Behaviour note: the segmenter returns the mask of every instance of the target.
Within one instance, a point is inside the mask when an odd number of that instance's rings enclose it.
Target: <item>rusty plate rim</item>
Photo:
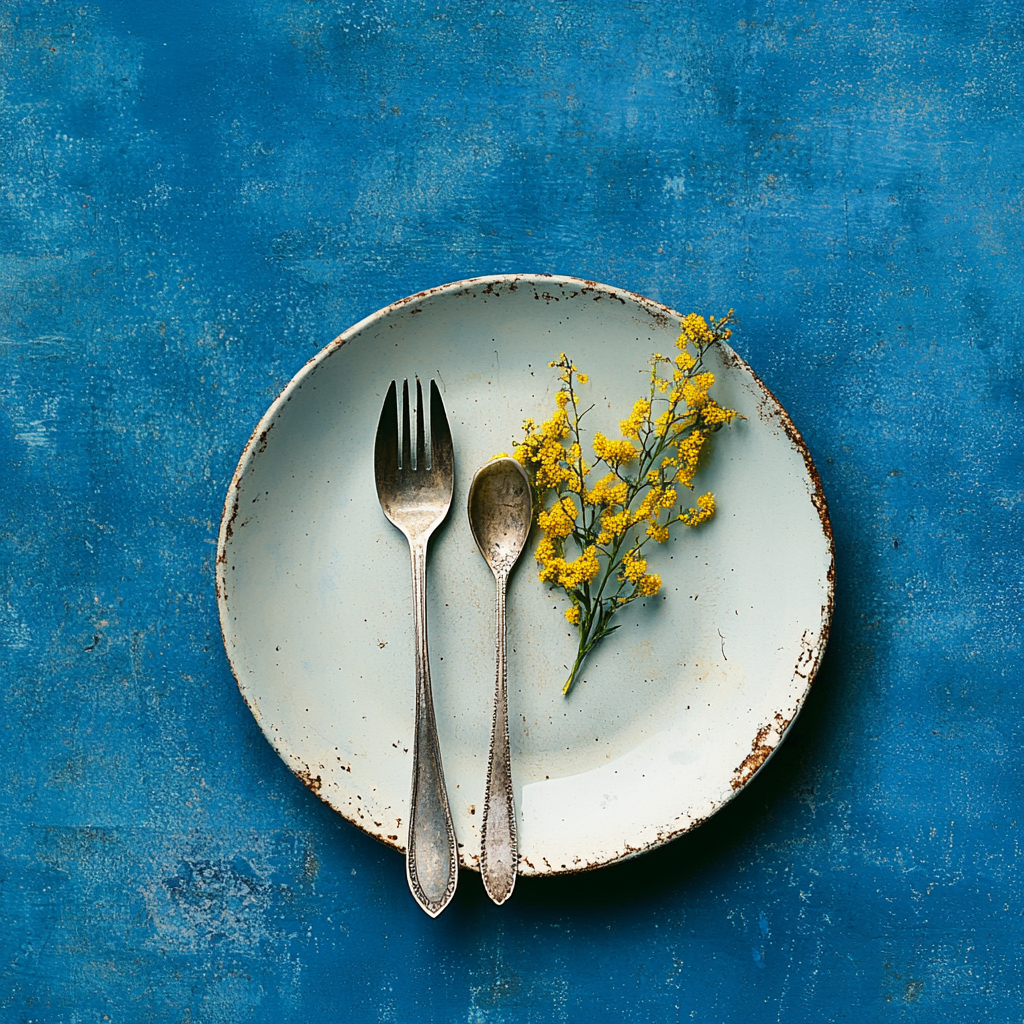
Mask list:
[[[474,277],[437,286],[394,301],[350,326],[310,358],[282,389],[259,420],[241,454],[225,497],[217,544],[215,583],[222,643],[238,689],[258,724],[262,718],[236,669],[228,639],[229,617],[226,573],[228,544],[239,509],[240,483],[253,460],[267,447],[268,435],[279,412],[319,365],[368,327],[417,301],[497,286],[558,284],[577,287],[584,291],[598,291],[620,301],[636,303],[657,318],[683,319],[678,311],[649,297],[610,285],[566,275],[519,273]],[[817,512],[828,547],[827,595],[815,644],[803,653],[799,673],[806,680],[788,720],[778,716],[755,735],[749,755],[735,770],[730,792],[705,816],[691,820],[681,828],[659,833],[655,840],[634,847],[625,843],[621,852],[590,862],[540,869],[527,861],[527,874],[539,877],[579,874],[635,857],[692,831],[734,799],[764,769],[790,731],[804,705],[822,661],[831,628],[835,595],[835,546],[828,508],[821,481],[808,447],[783,405],[749,364],[725,343],[721,345],[725,362],[752,379],[777,417],[793,448],[801,454],[812,488],[811,499]],[[385,845],[404,853],[402,842],[368,830],[361,821],[330,804],[311,772],[304,772],[283,755],[271,736],[268,741],[302,783],[340,816]],[[479,871],[477,863],[460,856],[461,867]]]

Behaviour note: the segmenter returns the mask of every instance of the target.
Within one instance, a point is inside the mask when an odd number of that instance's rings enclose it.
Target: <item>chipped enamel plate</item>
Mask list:
[[[493,580],[473,541],[464,508],[474,470],[522,436],[522,420],[549,416],[558,384],[547,363],[564,351],[592,376],[582,400],[595,403],[586,426],[612,433],[646,387],[642,373],[651,351],[674,352],[679,314],[635,294],[572,278],[524,275],[483,278],[447,285],[393,304],[347,330],[301,370],[263,416],[241,458],[227,498],[218,547],[217,594],[226,649],[243,696],[271,744],[308,787],[356,826],[398,849],[404,849],[411,770],[414,664],[408,548],[378,507],[373,478],[373,441],[381,404],[391,379],[436,378],[448,412],[455,444],[456,482],[451,514],[435,538],[428,568],[428,614],[433,685],[440,743],[462,864],[477,868],[493,689]],[[833,552],[825,503],[807,450],[782,407],[743,361],[724,345],[710,355],[718,401],[747,417],[712,437],[712,454],[696,485],[717,495],[717,517],[700,529],[680,530],[649,559],[664,581],[661,595],[618,613],[621,628],[594,651],[569,699],[560,694],[576,645],[563,616],[565,598],[540,584],[527,555],[510,583],[508,607],[509,712],[522,874],[541,876],[594,868],[647,850],[697,826],[747,784],[779,744],[803,703],[824,649],[831,614]]]

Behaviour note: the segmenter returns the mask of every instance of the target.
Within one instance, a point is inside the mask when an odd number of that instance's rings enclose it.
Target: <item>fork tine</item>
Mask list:
[[[399,435],[397,413],[397,382],[393,380],[387,392],[380,415],[374,449],[375,476],[378,480],[393,479],[398,468]]]
[[[430,385],[430,411],[432,458],[432,471],[437,474],[449,477],[453,474],[454,462],[452,435],[445,409],[435,380],[432,379]]]
[[[423,398],[420,380],[417,376],[416,381],[416,465],[417,471],[423,472],[427,470]]]
[[[408,380],[406,378],[403,383],[403,411],[401,429],[401,463],[403,472],[408,472],[412,470],[411,453],[411,424]]]

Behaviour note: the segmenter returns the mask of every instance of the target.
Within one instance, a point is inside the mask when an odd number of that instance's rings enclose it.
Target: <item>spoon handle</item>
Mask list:
[[[482,827],[481,874],[486,892],[496,904],[502,904],[511,896],[517,875],[518,845],[511,771],[506,684],[506,587],[508,575],[506,571],[496,575],[496,686]]]

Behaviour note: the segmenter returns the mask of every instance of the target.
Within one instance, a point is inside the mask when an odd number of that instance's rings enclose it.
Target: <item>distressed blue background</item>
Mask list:
[[[1021,600],[1022,23],[1017,3],[740,3],[453,4],[238,0],[210,3],[25,0],[0,7],[2,62],[2,585],[0,1017],[7,1022],[650,1021],[1020,1020],[1023,999]],[[833,637],[817,686],[782,750],[745,794],[694,834],[631,863],[572,879],[521,882],[511,905],[494,909],[468,874],[447,914],[431,923],[407,895],[402,860],[321,806],[272,754],[237,692],[220,645],[211,567],[221,504],[239,453],[271,398],[312,354],[348,325],[392,300],[453,279],[504,271],[548,271],[598,279],[689,309],[740,313],[736,345],[788,408],[817,459],[835,525],[838,579]]]

